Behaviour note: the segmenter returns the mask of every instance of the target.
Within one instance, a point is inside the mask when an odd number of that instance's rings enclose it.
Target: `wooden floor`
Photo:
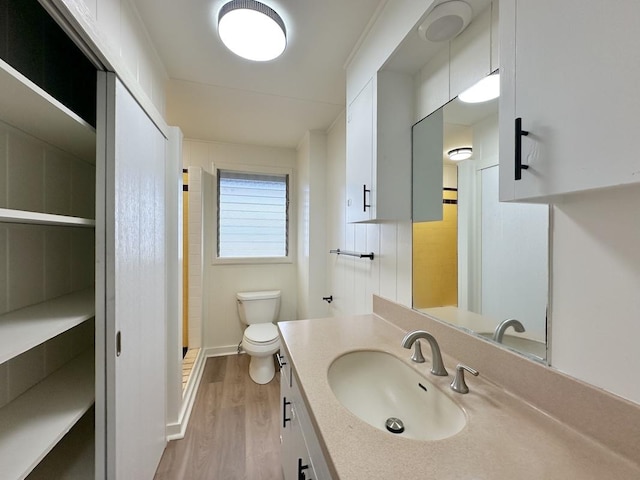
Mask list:
[[[165,450],[154,479],[159,480],[281,480],[279,425],[279,374],[268,385],[256,385],[248,375],[249,355],[232,355],[230,356],[208,358],[184,439],[170,442]]]

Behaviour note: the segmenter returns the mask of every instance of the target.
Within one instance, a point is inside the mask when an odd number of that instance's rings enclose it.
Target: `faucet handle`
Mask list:
[[[418,338],[414,343],[414,347],[413,352],[411,358],[412,361],[416,363],[424,363],[425,359],[422,353],[421,348],[420,340]]]
[[[465,382],[464,371],[467,371],[474,376],[478,376],[479,372],[472,368],[464,364],[458,364],[456,367],[456,373],[454,379],[450,385],[451,389],[458,393],[465,394],[469,392],[469,389]]]

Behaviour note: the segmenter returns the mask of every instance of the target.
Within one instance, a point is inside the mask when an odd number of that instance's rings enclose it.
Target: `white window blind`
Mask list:
[[[217,170],[218,191],[218,258],[249,258],[286,257],[288,252],[288,175],[266,174]]]

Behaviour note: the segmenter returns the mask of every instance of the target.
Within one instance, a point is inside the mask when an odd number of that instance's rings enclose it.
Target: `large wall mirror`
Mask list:
[[[548,298],[548,264],[549,206],[543,205],[498,202],[498,99],[480,103],[465,103],[456,98],[412,127],[413,146],[413,308],[453,324],[540,361],[546,361],[546,325]],[[452,160],[456,149],[469,149],[470,158],[461,160]],[[465,150],[457,153],[464,157]]]

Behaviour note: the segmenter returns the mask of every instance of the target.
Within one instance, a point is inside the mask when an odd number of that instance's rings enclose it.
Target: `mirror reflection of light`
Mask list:
[[[281,19],[276,12],[272,13],[280,20],[280,24],[271,16],[261,11],[248,8],[237,8],[226,12],[223,7],[218,24],[218,29],[221,40],[232,52],[244,58],[255,61],[268,61],[280,56],[286,47],[286,33]]]
[[[460,148],[453,149],[447,152],[450,160],[455,161],[460,161],[468,159],[472,156],[472,147],[462,147]]]
[[[491,100],[499,97],[500,91],[500,78],[498,73],[485,77],[468,89],[459,94],[458,98],[463,102],[468,103],[479,103]]]

